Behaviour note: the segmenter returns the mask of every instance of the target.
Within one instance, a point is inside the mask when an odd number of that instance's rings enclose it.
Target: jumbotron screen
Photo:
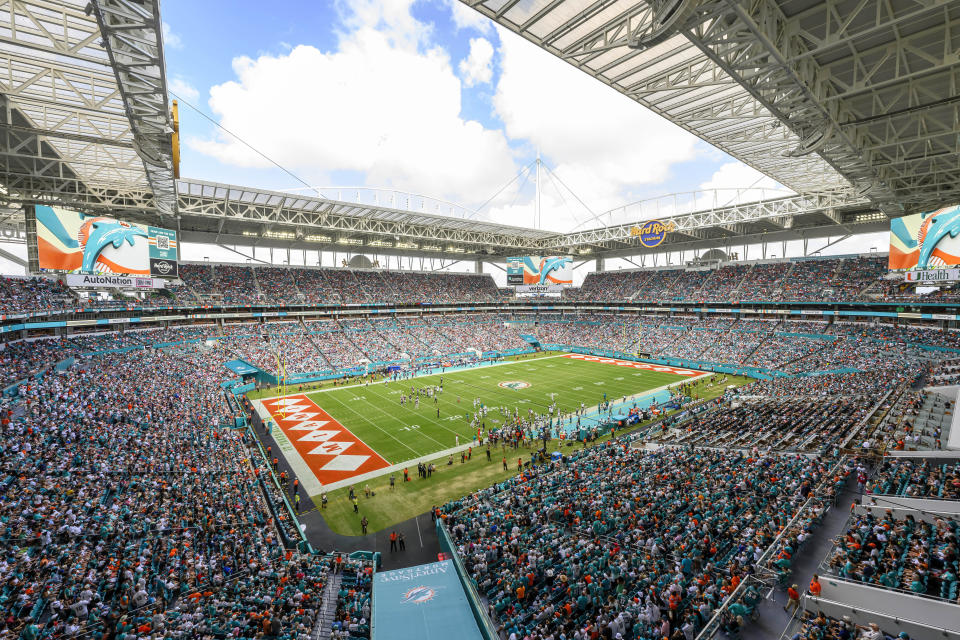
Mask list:
[[[57,207],[36,204],[34,208],[37,230],[37,251],[40,269],[62,271],[70,273],[170,277],[178,276],[177,236],[175,231]]]
[[[960,265],[960,205],[954,205],[929,212],[897,218],[891,221],[889,257],[889,269],[894,270],[918,270],[937,269]]]
[[[524,257],[513,257],[507,258],[507,285],[572,285],[572,258],[559,256],[546,257],[542,256],[528,256]]]

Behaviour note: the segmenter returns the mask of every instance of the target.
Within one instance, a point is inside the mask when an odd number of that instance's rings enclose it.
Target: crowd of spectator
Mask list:
[[[155,306],[213,304],[242,305],[413,304],[429,305],[462,302],[495,302],[513,299],[512,288],[499,289],[490,275],[484,274],[248,264],[180,263],[179,278],[171,281],[164,293],[127,298],[115,290],[102,297],[80,299],[53,278],[5,277],[0,284],[0,312],[6,314],[85,307]],[[721,266],[670,267],[589,273],[580,287],[566,288],[563,299],[576,301],[693,302],[784,301],[918,301],[952,303],[960,301],[960,294],[954,289],[938,289],[926,294],[918,294],[915,287],[900,280],[888,280],[886,257],[861,256],[840,258],[810,258],[729,264]]]
[[[914,498],[932,498],[952,500],[960,500],[960,462],[953,460],[937,460],[901,458],[885,458],[882,465],[866,487],[868,494],[903,496]]]
[[[69,337],[10,342],[0,353],[0,363],[6,364],[0,382],[17,380],[54,362],[82,353],[187,340],[222,339],[235,356],[274,372],[280,355],[291,373],[327,371],[368,362],[397,362],[479,351],[486,352],[530,348],[527,336],[533,336],[545,349],[565,345],[680,360],[691,366],[704,362],[754,366],[794,373],[864,371],[899,371],[908,364],[920,371],[930,370],[930,382],[945,383],[957,376],[953,358],[943,359],[944,352],[930,351],[927,345],[960,348],[960,333],[891,325],[839,324],[827,326],[809,323],[684,316],[629,316],[604,313],[521,315],[521,321],[505,316],[487,313],[467,315],[426,315],[408,318],[360,317],[352,319],[257,323],[248,321],[178,327],[73,334]],[[822,337],[795,335],[814,330]]]
[[[41,311],[47,311],[68,308],[76,306],[76,298],[67,287],[55,280],[43,278],[11,277],[0,277],[0,313],[8,315]]]
[[[929,376],[930,383],[936,385],[951,385],[960,383],[960,358],[948,358],[935,363],[931,368]]]
[[[910,640],[910,635],[906,632],[900,632],[895,635],[884,633],[878,624],[872,622],[865,625],[859,625],[855,623],[846,615],[842,619],[832,618],[821,611],[815,612],[805,610],[799,618],[797,631],[789,636],[789,640],[851,640],[855,639],[874,640]]]
[[[723,393],[708,409],[655,437],[680,447],[646,453],[613,443],[588,449],[446,505],[441,511],[474,579],[506,634],[638,638],[695,634],[725,601],[813,491],[839,448],[894,437],[865,420],[886,392],[907,388],[922,378],[944,382],[960,378],[958,362],[921,347],[960,348],[960,333],[922,326],[735,319],[717,316],[630,316],[603,312],[428,315],[412,317],[341,317],[337,320],[248,322],[92,333],[8,342],[0,352],[1,383],[31,378],[2,408],[0,534],[0,626],[24,637],[133,634],[158,637],[310,637],[332,560],[283,548],[300,533],[292,520],[281,516],[282,493],[265,479],[272,471],[244,432],[231,430],[234,411],[219,388],[224,361],[236,356],[273,373],[280,358],[288,373],[333,371],[363,363],[526,348],[531,334],[545,346],[560,344],[686,360],[754,365],[808,376],[772,379]],[[245,305],[272,302],[335,303],[494,301],[502,296],[488,276],[226,265],[181,265],[184,281],[172,297]],[[603,274],[588,279],[580,294],[671,300],[738,296],[746,290],[763,299],[858,297],[884,272],[875,259],[740,264],[707,271],[679,269],[625,274],[629,287]],[[957,601],[956,523],[857,513],[829,564],[840,577]],[[960,500],[960,466],[955,461],[887,460],[866,487],[868,493]],[[349,569],[338,592],[333,637],[369,636],[370,576],[361,565]],[[6,279],[0,287],[0,303],[18,297],[52,306],[73,294],[52,280]],[[810,535],[829,503],[825,500],[792,525],[780,543],[795,551]],[[156,349],[153,345],[206,340],[209,344]],[[72,356],[79,360],[59,373],[49,366]],[[809,619],[804,629],[819,629],[818,617]],[[827,453],[823,459],[795,453]]]
[[[779,450],[829,452],[843,443],[875,403],[875,398],[863,397],[790,398],[749,398],[697,416],[664,435],[663,439],[672,442],[699,446],[759,448],[763,450]]]
[[[444,506],[443,515],[470,573],[506,634],[577,637],[612,637],[653,638],[695,635],[743,578],[808,496],[825,470],[818,460],[802,456],[765,456],[695,449],[663,449],[652,454],[611,444],[580,452],[542,472],[519,477]]]
[[[83,358],[64,372],[51,372],[21,387],[15,401],[4,401],[0,463],[4,469],[0,577],[3,581],[1,626],[10,637],[247,637],[264,636],[306,640],[312,632],[331,561],[327,558],[285,550],[278,537],[277,505],[270,506],[249,434],[231,429],[234,416],[218,385],[222,377],[223,353],[189,346],[160,351],[151,349],[116,354],[109,358]]]
[[[835,547],[827,562],[830,571],[840,577],[881,587],[908,591],[914,594],[946,599],[957,602],[958,568],[957,536],[960,531],[960,524],[955,519],[935,518],[932,523],[911,515],[898,519],[890,510],[876,516],[871,509],[852,515],[844,534]]]
[[[567,290],[563,297],[574,300],[656,302],[661,301],[727,302],[746,301],[836,301],[901,300],[954,301],[959,297],[948,292],[938,292],[920,297],[912,287],[904,287],[902,278],[894,281],[885,279],[887,272],[887,257],[858,256],[845,258],[813,258],[733,264],[710,268],[701,266],[685,268],[675,267],[591,273],[585,279],[581,288]]]

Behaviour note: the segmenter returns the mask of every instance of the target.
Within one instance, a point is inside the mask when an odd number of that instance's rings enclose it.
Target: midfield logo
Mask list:
[[[530,383],[523,381],[503,381],[498,384],[499,387],[504,388],[515,390],[519,390],[531,387]]]

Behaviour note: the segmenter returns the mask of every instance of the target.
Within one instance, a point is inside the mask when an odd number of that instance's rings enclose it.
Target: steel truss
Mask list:
[[[664,217],[662,221],[673,224],[674,230],[669,233],[669,242],[657,250],[670,250],[675,245],[690,241],[725,242],[739,242],[744,238],[792,230],[796,228],[827,227],[840,231],[851,226],[876,221],[876,216],[869,216],[870,204],[865,198],[851,199],[846,193],[830,193],[792,196],[764,201],[730,205],[679,215]],[[647,252],[632,232],[635,224],[623,224],[555,236],[548,241],[545,248],[548,253],[582,253],[586,248],[603,252],[633,249],[637,253]]]
[[[122,39],[133,42],[153,31],[155,45],[159,44],[159,17],[155,3],[127,3],[127,11],[138,10],[144,21],[140,29],[120,23],[115,1],[55,0],[0,0],[0,199],[5,203],[46,202],[105,211],[117,209],[150,210],[157,208],[153,194],[163,192],[167,202],[174,196],[172,175],[165,181],[146,171],[142,149],[149,146],[151,132],[134,117],[142,112],[137,103],[154,100],[154,107],[165,103],[167,93],[130,82],[128,76],[142,74],[131,56],[126,57],[114,31],[132,27]],[[101,29],[93,10],[99,7],[108,24],[106,35]],[[162,80],[162,53],[154,53]],[[120,66],[114,66],[110,52],[116,52]],[[157,73],[149,68],[142,73],[148,76]]]
[[[271,237],[306,242],[313,238],[316,248],[339,245],[370,251],[370,242],[378,242],[377,248],[383,250],[398,248],[449,254],[480,255],[534,249],[554,233],[470,220],[332,200],[302,195],[262,190],[195,180],[179,180],[178,185],[181,229],[191,231],[214,231],[219,235],[246,236],[248,242],[255,242],[258,237]]]
[[[161,35],[159,0],[91,0],[117,82],[118,89],[122,97],[133,135],[133,147],[142,160],[154,197],[154,204],[160,214],[171,215],[176,213],[176,196],[170,136],[173,131],[169,113]]]
[[[938,206],[960,196],[960,4],[949,0],[828,0],[798,3],[794,0],[628,0],[581,2],[570,0],[463,0],[466,4],[721,149],[801,193],[819,192],[849,185],[891,214]]]
[[[335,248],[360,252],[414,252],[464,258],[504,256],[523,252],[538,255],[573,253],[648,252],[631,232],[633,223],[562,234],[369,205],[193,180],[178,180],[180,229],[196,241],[219,242],[239,240],[244,243],[305,246],[317,249]],[[777,198],[759,202],[721,206],[695,212],[660,218],[675,225],[667,243],[656,251],[691,242],[730,242],[782,232],[814,231],[815,235],[850,233],[851,229],[873,231],[878,221],[876,210],[865,197],[855,198],[845,191]]]

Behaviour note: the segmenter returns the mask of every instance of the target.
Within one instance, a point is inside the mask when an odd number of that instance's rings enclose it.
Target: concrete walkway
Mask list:
[[[855,474],[851,474],[843,488],[838,495],[836,505],[832,507],[806,543],[793,558],[791,583],[797,584],[801,593],[805,592],[813,575],[833,545],[834,538],[843,533],[843,528],[850,515],[849,505],[859,497],[856,491],[856,481]],[[786,587],[777,587],[771,595],[771,599],[762,600],[759,606],[759,621],[746,624],[740,635],[741,640],[775,640],[781,637],[791,620],[793,615],[782,610],[787,602]],[[721,631],[718,637],[725,637]]]

